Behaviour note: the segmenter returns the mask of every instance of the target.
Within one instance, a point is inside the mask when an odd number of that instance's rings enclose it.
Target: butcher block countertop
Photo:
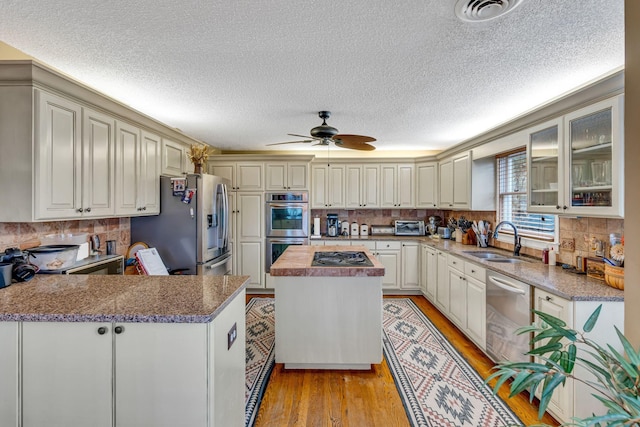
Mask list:
[[[104,322],[188,323],[209,323],[238,295],[244,290],[248,281],[249,276],[176,275],[168,276],[82,275],[39,275],[27,282],[13,284],[0,290],[0,321]]]
[[[318,276],[341,277],[349,276],[351,277],[384,276],[384,267],[373,255],[366,247],[354,245],[346,247],[344,246],[328,246],[290,245],[285,251],[270,268],[270,276]],[[352,251],[364,252],[373,264],[373,266],[358,267],[336,266],[312,266],[313,257],[315,252],[345,252]]]

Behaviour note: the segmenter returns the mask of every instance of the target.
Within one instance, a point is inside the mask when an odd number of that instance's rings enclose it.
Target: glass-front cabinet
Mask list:
[[[530,130],[528,151],[530,180],[529,191],[529,210],[533,212],[597,216],[622,217],[624,213],[623,204],[623,131],[622,118],[623,96],[619,95],[570,113],[556,120],[544,123]]]
[[[562,150],[560,144],[562,136],[562,119],[560,118],[539,125],[531,129],[529,135],[529,145],[527,151],[529,159],[529,212],[556,212],[559,208],[564,196],[561,181]]]

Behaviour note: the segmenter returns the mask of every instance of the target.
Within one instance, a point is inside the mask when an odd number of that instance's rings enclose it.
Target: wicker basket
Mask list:
[[[605,263],[604,273],[605,271],[605,283],[610,286],[618,289],[623,290],[624,288],[624,268],[622,267],[612,266]]]

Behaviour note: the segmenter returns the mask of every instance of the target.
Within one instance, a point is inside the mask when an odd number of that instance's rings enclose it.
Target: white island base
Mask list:
[[[382,276],[351,277],[311,276],[274,276],[275,295],[276,363],[283,363],[285,369],[334,369],[365,370],[371,369],[372,364],[382,363]]]

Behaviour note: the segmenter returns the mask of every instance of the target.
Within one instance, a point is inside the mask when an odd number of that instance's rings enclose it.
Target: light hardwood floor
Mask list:
[[[407,416],[393,379],[385,360],[382,363],[374,366],[372,370],[362,371],[284,370],[282,364],[276,364],[269,381],[255,423],[255,427],[306,426],[342,426],[346,427],[393,426],[409,426]],[[432,305],[423,296],[409,296],[415,303],[483,378],[490,374],[493,363],[487,357]],[[553,426],[560,425],[546,413],[542,420],[537,419],[538,406],[529,404],[529,395],[521,395],[508,399],[508,388],[505,384],[498,393],[523,422],[527,426],[544,423]],[[259,295],[247,295],[247,302],[251,297]]]

